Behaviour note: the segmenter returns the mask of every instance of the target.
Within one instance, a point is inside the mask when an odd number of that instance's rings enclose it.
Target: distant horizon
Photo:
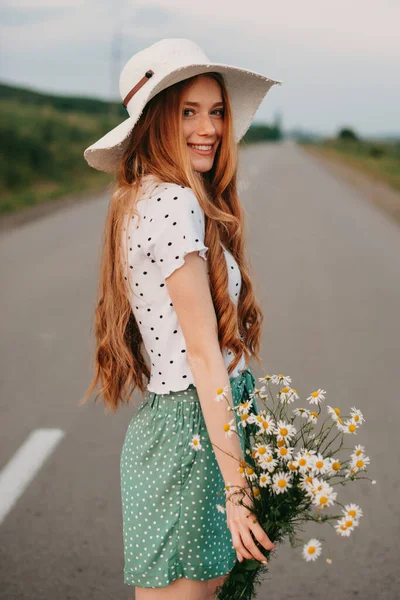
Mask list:
[[[324,137],[332,137],[342,128],[347,127],[351,129],[363,139],[375,139],[400,140],[400,133],[384,131],[380,132],[379,131],[367,134],[362,133],[350,124],[344,124],[337,127],[336,132],[325,132],[307,128],[300,125],[295,125],[289,128],[281,126],[281,130],[284,135],[295,135],[296,132],[301,135]],[[75,99],[79,99],[98,100],[107,103],[111,102],[119,104],[119,99],[110,99],[82,94],[58,93],[47,90],[39,89],[31,85],[21,85],[5,80],[0,80],[0,85],[3,85],[22,90],[28,91],[42,95]],[[252,121],[252,125],[273,125],[275,117],[273,114],[271,119],[265,121],[256,116]],[[127,112],[127,118],[129,116]]]
[[[274,85],[267,93],[254,117],[255,121],[273,122],[276,114],[281,114],[281,126],[284,132],[299,128],[326,136],[334,136],[337,131],[348,124],[362,137],[372,137],[392,130],[399,122],[400,88],[396,77],[400,64],[400,45],[398,41],[398,24],[400,20],[400,1],[342,0],[322,5],[319,0],[304,0],[298,3],[273,3],[255,0],[249,5],[234,4],[227,0],[204,0],[198,3],[189,3],[185,0],[137,0],[133,3],[122,0],[36,0],[3,0],[0,8],[1,48],[3,59],[0,68],[0,77],[12,85],[40,90],[44,93],[119,102],[119,76],[124,65],[136,53],[165,38],[187,38],[201,47],[211,62],[244,68],[282,82],[282,86]]]

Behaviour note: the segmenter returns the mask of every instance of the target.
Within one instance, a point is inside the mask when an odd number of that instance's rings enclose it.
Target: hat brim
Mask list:
[[[209,72],[218,72],[224,76],[228,93],[232,106],[236,141],[239,142],[250,126],[255,113],[266,95],[273,85],[277,84],[282,85],[281,81],[271,79],[256,72],[220,63],[201,64],[187,65],[172,71],[157,83],[143,99],[140,105],[136,106],[133,114],[90,146],[84,152],[84,157],[89,165],[95,169],[110,173],[115,173],[129,141],[129,136],[140,117],[147,102],[158,93],[164,89],[178,82],[196,75]]]

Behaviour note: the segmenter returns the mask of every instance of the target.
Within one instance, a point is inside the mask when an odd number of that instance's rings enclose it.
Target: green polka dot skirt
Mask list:
[[[208,433],[196,388],[191,384],[186,390],[161,394],[148,391],[129,425],[122,448],[120,464],[124,553],[124,584],[142,587],[165,587],[175,579],[184,577],[195,580],[208,580],[228,573],[235,564],[236,554],[226,520],[226,513],[218,509],[217,504],[225,506],[224,481]],[[248,366],[239,376],[230,378],[234,406],[246,400],[255,387],[255,377]],[[238,427],[243,455],[248,443],[247,428]],[[193,435],[197,435],[203,449],[197,449],[192,445]],[[255,397],[250,411],[258,414]],[[235,410],[237,424],[240,417]]]

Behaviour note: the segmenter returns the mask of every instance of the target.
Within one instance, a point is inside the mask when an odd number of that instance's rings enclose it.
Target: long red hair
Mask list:
[[[144,395],[150,375],[141,334],[130,304],[123,272],[121,249],[127,245],[124,236],[124,215],[136,214],[135,205],[139,193],[141,176],[147,174],[155,176],[157,181],[175,183],[193,189],[205,216],[205,244],[209,249],[207,254],[210,287],[218,324],[218,336],[220,347],[232,350],[234,357],[228,369],[229,375],[237,365],[243,352],[247,363],[251,354],[260,363],[261,326],[264,318],[253,291],[251,271],[245,252],[245,214],[237,192],[238,146],[234,136],[231,106],[223,77],[220,73],[207,73],[183,80],[161,91],[147,103],[129,138],[129,142],[120,161],[106,220],[97,299],[94,317],[95,337],[94,376],[81,404],[87,401],[100,379],[101,386],[96,395],[95,400],[102,394],[105,405],[115,412],[122,402],[129,402],[132,393],[137,387]],[[182,127],[183,93],[200,76],[213,77],[220,85],[224,107],[223,133],[210,171],[201,174],[192,168]],[[228,272],[221,242],[236,260],[241,271],[242,283],[237,310],[228,293]]]

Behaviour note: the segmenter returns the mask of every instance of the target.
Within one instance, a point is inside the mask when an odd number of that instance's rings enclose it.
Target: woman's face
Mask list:
[[[224,108],[220,86],[213,78],[201,75],[190,88],[185,91],[183,99],[184,103],[182,116],[183,122],[183,130],[191,160],[194,170],[201,172],[208,172],[212,167],[216,150],[221,140],[223,126]],[[204,149],[193,147],[198,145],[207,147]]]

